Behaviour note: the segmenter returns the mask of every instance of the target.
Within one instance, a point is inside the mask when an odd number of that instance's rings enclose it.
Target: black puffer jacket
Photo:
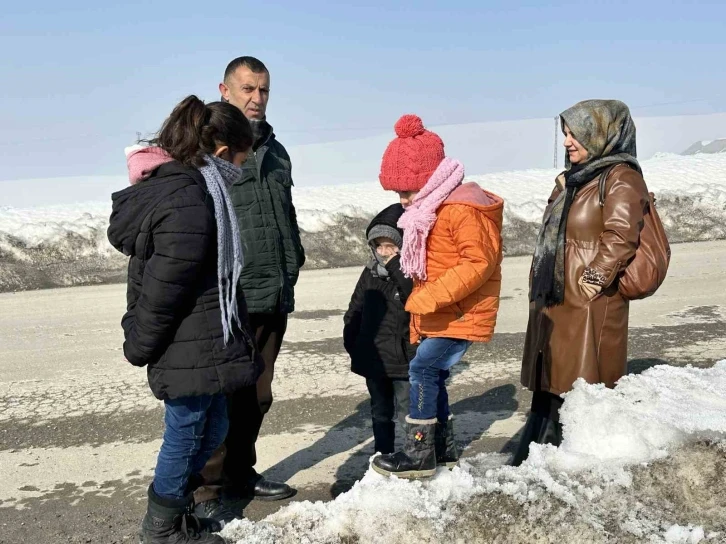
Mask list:
[[[417,346],[410,344],[410,315],[403,309],[413,287],[412,279],[405,278],[400,268],[400,257],[395,257],[387,263],[388,278],[380,277],[375,271],[375,267],[367,266],[361,275],[354,292],[347,312],[344,317],[344,347],[351,357],[351,371],[367,378],[387,377],[404,379],[408,377],[409,363],[415,355]],[[397,228],[397,222],[403,212],[403,207],[398,204],[384,210],[370,223],[366,235],[374,225],[383,224]]]
[[[216,225],[212,200],[207,192],[204,179],[200,172],[175,161],[160,166],[149,179],[112,195],[113,209],[108,230],[109,241],[117,249],[130,257],[128,270],[127,311],[122,320],[125,337],[123,349],[126,360],[137,366],[148,366],[149,385],[157,398],[164,399],[232,392],[255,383],[262,369],[261,360],[257,357],[243,294],[238,295],[239,312],[244,330],[233,327],[234,337],[224,346],[218,290]]]

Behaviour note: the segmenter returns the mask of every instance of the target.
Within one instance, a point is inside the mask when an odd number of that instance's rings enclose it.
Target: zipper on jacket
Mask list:
[[[269,182],[265,179],[267,195],[269,196],[269,202],[275,222],[275,231],[277,235],[275,238],[276,254],[278,259],[278,267],[277,265],[279,285],[278,306],[279,308],[288,302],[283,300],[285,288],[285,279],[282,269],[285,258],[281,230],[275,211],[274,199]],[[261,170],[264,159],[269,149],[268,143],[271,137],[271,135],[254,153],[256,161],[257,173],[257,179],[261,189],[263,185]],[[258,159],[258,152],[261,148],[263,151]]]

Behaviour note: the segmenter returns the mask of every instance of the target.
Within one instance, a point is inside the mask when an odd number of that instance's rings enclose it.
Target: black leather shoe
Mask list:
[[[240,519],[243,517],[237,514],[224,504],[222,500],[217,498],[197,503],[194,508],[194,513],[201,519],[205,519],[212,520],[218,524],[220,528],[213,532],[218,532],[226,524],[236,519]]]
[[[247,482],[241,494],[247,498],[255,500],[270,501],[274,501],[283,500],[292,497],[297,491],[285,483],[269,481],[262,476],[255,473]]]

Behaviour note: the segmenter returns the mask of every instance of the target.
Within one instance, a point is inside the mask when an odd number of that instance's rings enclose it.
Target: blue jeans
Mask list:
[[[213,453],[224,442],[229,426],[227,413],[226,398],[221,394],[191,397],[186,397],[165,401],[165,431],[155,470],[153,485],[155,493],[163,498],[180,499],[186,496],[189,476],[200,472]]]
[[[411,387],[410,398],[410,411],[409,416],[413,419],[425,420],[437,418],[439,422],[445,422],[450,415],[446,383],[453,365],[459,362],[473,342],[465,340],[445,338],[425,338],[419,346],[415,358],[410,362],[409,375]]]

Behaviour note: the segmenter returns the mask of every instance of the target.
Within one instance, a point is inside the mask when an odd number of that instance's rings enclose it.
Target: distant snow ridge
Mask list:
[[[280,544],[305,543],[309,544],[474,543],[586,542],[591,543],[689,543],[726,542],[726,445],[726,360],[708,369],[656,366],[639,375],[624,377],[614,390],[580,381],[566,398],[562,414],[564,441],[560,448],[533,445],[529,459],[520,467],[506,466],[503,455],[483,454],[462,462],[452,472],[441,468],[433,480],[420,482],[385,478],[370,470],[350,491],[327,503],[296,502],[259,522],[234,522],[221,533],[228,543]]]
[[[108,245],[106,234],[111,201],[24,209],[0,207],[0,291],[123,281],[127,259]],[[657,154],[652,160],[642,161],[648,187],[656,193],[658,206],[672,242],[726,239],[726,153],[693,155]],[[307,268],[324,268],[361,265],[370,257],[364,234],[366,226],[377,212],[396,201],[396,194],[383,191],[377,182],[358,184],[295,189],[294,200],[308,259]],[[504,244],[507,256],[531,254],[545,205],[552,189],[557,170],[547,169],[496,173],[466,178],[505,198]]]
[[[718,139],[717,140],[696,142],[682,153],[684,155],[709,154],[722,153],[726,153],[726,138]]]

